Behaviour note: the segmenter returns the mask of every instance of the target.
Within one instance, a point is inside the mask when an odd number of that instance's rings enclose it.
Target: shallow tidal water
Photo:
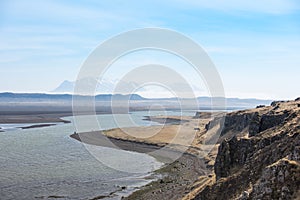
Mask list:
[[[60,124],[48,127],[28,129],[27,130],[17,129],[18,125],[15,125],[11,128],[5,124],[7,131],[0,133],[0,194],[1,200],[12,199],[45,199],[49,197],[58,197],[61,199],[89,199],[101,196],[109,196],[105,199],[120,199],[122,195],[126,195],[137,188],[151,181],[143,178],[163,165],[152,157],[145,154],[112,149],[103,147],[96,147],[102,152],[106,159],[113,161],[115,166],[118,166],[118,170],[112,168],[98,160],[90,154],[83,144],[69,137],[75,130],[72,116],[65,119],[73,121],[69,124]],[[158,112],[133,112],[130,115],[136,125],[141,126],[153,125],[155,123],[143,120],[143,116],[148,115],[157,115],[161,114],[178,115],[181,113],[174,112],[162,113]],[[101,129],[109,129],[117,127],[116,123],[110,114],[96,116],[101,123]],[[128,167],[136,167],[136,169],[143,169],[141,173],[129,173]],[[120,161],[120,157],[125,158],[133,165],[124,164]],[[85,131],[91,131],[88,120],[84,123],[86,124]],[[194,112],[188,112],[184,115],[194,115]],[[122,126],[126,126],[126,119],[125,122],[117,125]],[[81,121],[86,119],[83,115]],[[118,118],[122,120],[122,114]]]

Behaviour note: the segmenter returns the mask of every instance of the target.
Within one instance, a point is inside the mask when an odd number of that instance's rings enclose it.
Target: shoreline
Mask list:
[[[172,163],[163,165],[160,169],[156,170],[153,172],[155,176],[160,177],[156,180],[153,180],[148,184],[141,187],[134,191],[129,195],[125,197],[122,197],[122,200],[151,199],[168,199],[175,200],[184,198],[188,194],[193,190],[193,185],[198,179],[200,176],[207,177],[209,172],[205,167],[204,161],[200,159],[195,156],[193,157],[187,154],[182,154],[184,155]]]
[[[66,123],[70,123],[70,121],[61,119],[64,117],[70,116],[73,114],[71,113],[50,113],[42,114],[36,113],[38,114],[32,114],[24,113],[22,114],[14,115],[0,114],[0,124],[24,124],[29,123],[33,124],[38,123],[60,123],[58,122]]]
[[[147,154],[153,157],[159,161],[160,162],[164,163],[168,162],[170,157],[172,157],[170,158],[176,157],[182,154],[183,153],[175,149],[168,148],[161,144],[151,144],[146,142],[132,141],[124,139],[109,137],[104,136],[106,135],[101,135],[101,133],[97,131],[93,131],[95,132],[88,132],[77,134],[71,134],[70,137],[77,140],[78,141],[87,144],[93,145],[118,149],[126,151],[130,151],[135,152]],[[164,150],[161,150],[164,147]],[[158,152],[157,152],[159,149],[160,151]]]
[[[41,110],[36,108],[32,108],[32,110],[28,110],[24,111],[24,110],[19,111],[15,110],[8,112],[9,111],[4,111],[0,109],[0,124],[8,124],[35,123],[55,123],[57,122],[70,123],[70,121],[62,119],[62,118],[71,116],[75,116],[72,110],[65,111],[62,109],[61,111]],[[105,114],[111,114],[111,112],[109,111],[96,111],[95,115],[96,114],[98,115]],[[81,112],[76,113],[76,115],[87,115],[90,113],[83,111]]]
[[[11,124],[14,125],[13,128],[22,129],[24,130],[27,129],[39,128],[53,126],[60,124],[64,124],[71,123],[71,121],[65,120],[61,118],[69,116],[72,114],[70,113],[56,113],[54,114],[35,114],[37,115],[32,114],[8,115],[0,115],[0,124],[7,125]],[[0,132],[5,132],[8,131],[4,128],[0,128]],[[20,124],[20,126],[14,126],[17,125]]]
[[[188,120],[182,119],[172,116],[168,117],[160,116],[144,116],[144,119],[142,120],[154,122],[164,125],[162,124],[175,125],[179,125],[183,123],[188,122]]]
[[[148,154],[160,162],[165,163],[161,167],[152,173],[158,178],[132,192],[131,194],[122,197],[123,200],[132,200],[139,199],[143,200],[154,199],[169,199],[171,200],[184,199],[188,200],[198,187],[204,188],[204,186],[213,183],[215,178],[212,168],[214,157],[215,149],[205,156],[199,154],[199,140],[193,140],[187,149],[182,148],[185,144],[184,139],[172,140],[178,133],[178,127],[183,127],[181,133],[187,136],[196,131],[196,138],[201,137],[206,125],[213,117],[219,113],[206,113],[196,116],[186,116],[182,117],[174,116],[159,116],[145,117],[145,120],[152,120],[159,123],[163,123],[163,126],[157,125],[142,127],[135,127],[117,128],[108,130],[79,133],[73,133],[70,137],[84,143],[101,146]],[[156,134],[152,135],[154,131]]]
[[[168,143],[168,138],[161,138],[159,134],[159,138],[151,137],[146,139],[140,138],[134,139],[129,136],[125,136],[121,129],[117,128],[103,131],[97,131],[81,133],[73,133],[70,137],[84,143],[94,145],[122,149],[120,150],[132,151],[141,153],[145,153],[153,157],[160,162],[164,163],[161,167],[153,172],[153,176],[158,178],[145,185],[138,188],[130,194],[122,197],[123,200],[148,199],[168,199],[172,200],[186,198],[195,188],[195,186],[212,183],[214,178],[212,170],[209,166],[211,160],[207,157],[202,157],[195,153],[196,146],[194,145],[186,151],[180,151],[180,140],[178,144],[172,144]],[[190,116],[181,120],[176,116],[172,116],[164,119],[164,116],[157,116],[153,117],[146,117],[145,121],[153,119],[156,122],[165,123],[163,133],[176,130],[175,128],[182,124],[190,126],[188,131],[195,130],[195,118]],[[153,131],[152,129],[161,128],[158,126],[151,126],[149,127],[132,127],[124,128],[124,132],[129,131],[135,131],[141,134]],[[210,116],[205,118],[203,124],[196,124],[203,130],[206,123]],[[199,183],[199,176],[201,181]]]
[[[146,183],[140,183],[136,185],[130,186],[119,186],[119,189],[116,190],[111,192],[110,193],[105,195],[101,195],[90,198],[90,200],[106,199],[108,198],[119,197],[122,199],[129,196],[133,193],[137,191],[142,187],[152,182],[157,180],[157,177],[154,176],[152,171],[151,173],[143,175],[144,176],[134,177],[132,178],[136,178],[141,179],[145,182],[148,182]]]
[[[54,124],[53,123],[51,124],[34,124],[34,125],[19,127],[22,129],[26,129],[39,128],[53,126],[58,125],[58,123]],[[69,122],[64,122],[67,123],[71,123]]]
[[[158,142],[158,140],[149,141],[145,140],[136,141],[125,138],[113,136],[109,136],[99,137],[99,131],[95,132],[80,133],[80,138],[78,134],[72,134],[70,137],[84,143],[115,148],[110,145],[115,145],[123,150],[136,152],[145,153],[153,157],[160,162],[165,163],[158,169],[152,172],[154,179],[149,183],[130,191],[128,195],[125,191],[123,199],[151,199],[158,198],[163,199],[167,197],[170,199],[177,199],[184,196],[193,190],[192,184],[197,181],[199,176],[207,177],[212,172],[207,167],[207,162],[206,158],[199,157],[190,150],[189,152],[181,151],[180,146],[185,146],[179,143],[181,142],[169,145],[168,138],[163,138],[162,142]],[[6,124],[14,122],[15,123],[51,123],[49,124],[38,124],[25,127],[18,127],[23,129],[36,128],[57,125],[53,122],[71,123],[69,121],[61,119],[61,117],[71,116],[73,113],[52,113],[50,114],[44,114],[4,115],[0,115],[0,123]],[[203,123],[201,126],[193,121],[194,117],[184,117],[180,120],[178,116],[171,116],[167,118],[164,116],[152,116],[145,119],[159,123],[163,123],[166,128],[170,128],[171,133],[175,131],[176,133],[176,127],[183,124],[188,125],[193,132],[198,125],[202,131],[203,127]],[[160,125],[156,126],[145,127],[132,127],[142,133],[149,133],[147,129],[160,128]],[[103,132],[118,132],[118,129],[111,129]],[[174,162],[169,162],[176,159],[173,158],[179,158]],[[207,121],[206,116],[204,120]]]
[[[153,150],[161,149],[162,146],[154,144],[151,144],[144,142],[131,141],[113,138],[109,138],[110,141],[123,150],[138,152],[141,153],[145,153],[155,158],[160,162],[164,163],[160,168],[152,172],[152,176],[154,179],[149,183],[145,185],[138,188],[128,195],[121,197],[125,200],[144,199],[164,199],[168,197],[168,199],[175,199],[182,198],[192,190],[192,184],[197,180],[199,176],[207,177],[210,172],[206,167],[205,160],[204,158],[200,158],[197,156],[190,153],[184,152],[179,152],[173,149],[168,149],[162,154],[166,153],[166,156],[173,156],[174,152],[182,154],[177,160],[168,164],[169,160],[160,155],[153,154]],[[88,132],[84,134],[74,134],[70,135],[70,137],[79,141],[95,145],[106,146],[109,144],[100,142],[103,138],[95,138],[96,134],[99,134],[99,132]],[[107,146],[112,148],[112,146]]]

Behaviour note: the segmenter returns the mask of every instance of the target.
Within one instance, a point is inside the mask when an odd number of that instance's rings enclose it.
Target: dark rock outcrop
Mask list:
[[[216,181],[213,185],[208,186],[197,195],[194,199],[295,199],[300,193],[300,109],[297,101],[291,101],[287,102],[273,102],[271,106],[227,114],[222,135],[225,136],[230,132],[231,136],[223,139],[220,144],[215,162],[214,169],[216,176]],[[243,132],[247,134],[239,134]]]
[[[300,183],[300,166],[297,162],[286,159],[282,159],[277,162],[271,165],[266,167],[263,171],[261,177],[253,187],[252,191],[249,195],[249,198],[254,199],[292,199],[298,191]],[[295,184],[289,184],[293,182]]]
[[[227,138],[232,138],[235,134],[247,135],[250,137],[254,136],[259,133],[271,128],[282,125],[287,119],[295,117],[293,112],[279,108],[281,103],[282,105],[282,101],[276,101],[272,102],[272,106],[267,107],[265,106],[261,106],[253,110],[239,111],[227,114],[224,120],[223,128],[221,132],[221,141]],[[221,119],[217,117],[208,123],[205,128],[208,130],[214,127],[218,124],[220,124]]]
[[[249,125],[249,137],[253,136],[260,132],[261,131],[260,128],[262,118],[258,112],[255,112],[252,117],[251,121]]]
[[[262,115],[260,123],[259,132],[266,130],[275,126],[280,126],[285,120],[289,115],[290,113],[287,111],[282,111],[284,112],[276,113],[272,112]]]
[[[216,178],[219,179],[223,177],[226,177],[230,175],[232,170],[245,164],[246,161],[249,156],[253,153],[254,149],[254,145],[252,143],[251,145],[252,141],[253,140],[243,139],[238,140],[237,137],[233,137],[233,138],[229,140],[225,140],[225,141],[221,143],[216,160],[215,166],[215,170]]]
[[[265,105],[259,105],[255,108],[261,108],[265,107]]]

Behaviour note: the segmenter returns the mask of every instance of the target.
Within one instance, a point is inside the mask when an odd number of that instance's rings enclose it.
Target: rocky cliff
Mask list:
[[[224,121],[224,125],[219,142],[220,143],[214,166],[214,170],[216,179],[214,184],[208,186],[199,193],[194,199],[295,199],[300,196],[300,97],[294,101],[282,102],[274,102],[269,106],[260,106],[255,109],[235,112],[228,114]],[[206,128],[209,129],[217,124],[220,119],[215,119],[208,124]]]

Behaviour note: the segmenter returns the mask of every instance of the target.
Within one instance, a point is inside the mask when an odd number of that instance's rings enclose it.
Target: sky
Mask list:
[[[0,92],[50,92],[65,80],[75,81],[84,61],[97,46],[106,40],[120,33],[140,28],[155,27],[171,29],[183,34],[194,40],[206,51],[218,70],[224,86],[226,97],[273,99],[293,99],[300,96],[299,78],[300,68],[300,1],[294,0],[254,0],[250,1],[230,0],[214,0],[208,1],[200,0],[130,1],[86,0],[70,1],[65,0],[49,1],[30,0],[26,1],[18,0],[1,0],[0,5],[0,67],[1,71],[0,86]],[[107,76],[113,79],[118,79],[135,64],[149,64],[162,62],[174,67],[176,71],[188,77],[193,75],[187,69],[186,64],[171,56],[156,52],[142,52],[119,61]],[[195,80],[193,84],[198,88],[198,95],[206,95],[207,88]],[[158,94],[154,90],[153,95]]]

